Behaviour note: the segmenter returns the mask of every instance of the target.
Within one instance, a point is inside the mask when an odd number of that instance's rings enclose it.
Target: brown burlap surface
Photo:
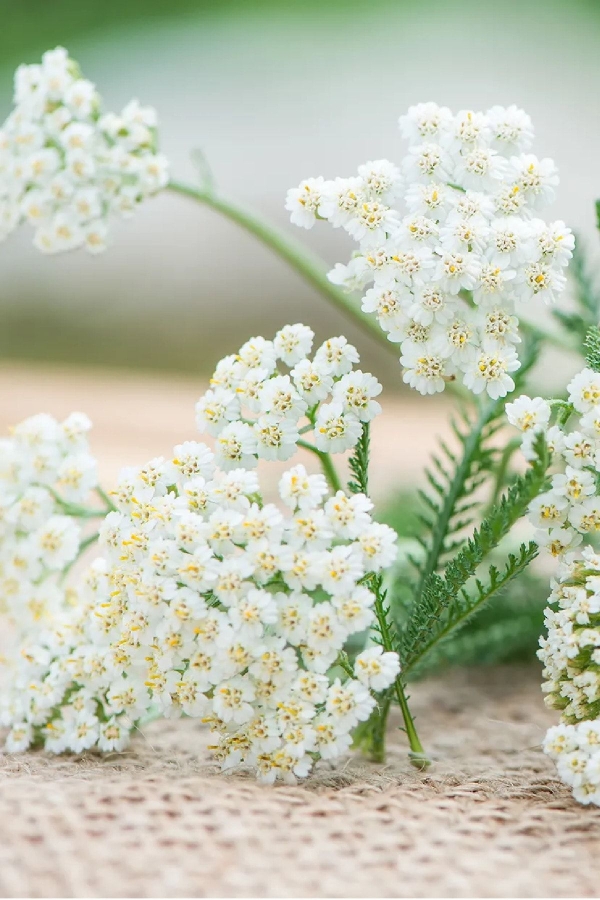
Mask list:
[[[405,764],[403,735],[390,730],[388,765],[382,768],[353,757],[333,769],[323,765],[305,785],[263,787],[247,776],[220,776],[208,760],[206,731],[193,720],[153,723],[125,755],[52,758],[42,753],[0,758],[0,890],[3,896],[124,896],[128,897],[187,896],[436,897],[597,896],[600,886],[600,810],[577,806],[538,747],[545,729],[556,718],[542,706],[537,669],[506,668],[455,673],[413,687],[413,701],[427,746],[438,762],[424,775]]]

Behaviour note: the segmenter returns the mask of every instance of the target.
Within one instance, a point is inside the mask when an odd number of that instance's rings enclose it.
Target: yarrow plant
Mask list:
[[[529,519],[537,529],[535,537],[538,544],[547,548],[558,563],[545,614],[547,636],[542,637],[538,655],[544,666],[546,703],[561,712],[562,723],[549,730],[544,745],[545,752],[556,761],[560,777],[573,788],[574,796],[582,803],[600,805],[600,557],[597,552],[597,536],[600,531],[600,373],[588,365],[572,379],[568,387],[568,400],[551,403],[540,398],[521,397],[506,407],[509,421],[524,432],[522,447],[525,457],[530,459],[534,442],[542,435],[553,454],[555,470],[547,491],[540,494],[529,507]],[[588,359],[597,366],[600,359],[592,350]]]
[[[265,781],[307,775],[316,758],[332,759],[349,749],[352,728],[369,717],[376,703],[372,693],[389,687],[399,674],[399,656],[378,644],[358,655],[351,670],[342,648],[349,637],[372,626],[377,595],[370,580],[395,561],[396,537],[391,528],[371,521],[372,502],[363,494],[330,493],[323,475],[310,475],[301,464],[283,474],[278,489],[285,511],[263,499],[256,474],[244,467],[220,472],[207,445],[191,441],[175,448],[172,459],[157,458],[139,469],[126,470],[112,494],[116,508],[101,523],[100,542],[105,555],[94,562],[77,590],[77,603],[58,609],[50,626],[24,643],[12,688],[4,693],[2,721],[11,728],[6,747],[18,751],[41,741],[51,752],[123,749],[130,733],[153,705],[164,715],[198,716],[210,724],[218,739],[213,749],[223,768],[250,764]],[[75,536],[66,541],[52,517],[34,535],[59,534],[52,544],[50,565],[57,568],[72,560],[80,543]]]
[[[295,224],[310,229],[319,218],[345,230],[358,242],[358,251],[347,265],[338,264],[328,275],[332,282],[352,291],[370,286],[362,300],[362,311],[374,315],[389,340],[400,345],[404,381],[424,395],[443,391],[448,381],[458,378],[474,394],[486,393],[493,398],[503,397],[515,388],[512,375],[519,367],[519,314],[539,298],[552,303],[565,286],[564,269],[573,253],[574,237],[562,221],[547,223],[536,214],[552,201],[559,176],[553,162],[527,153],[534,139],[530,116],[515,107],[493,107],[486,112],[461,111],[456,114],[431,102],[411,107],[400,119],[400,130],[410,146],[399,167],[384,159],[360,165],[356,176],[334,179],[310,178],[288,192],[287,207]]]
[[[0,129],[0,240],[5,239],[21,222],[27,222],[35,228],[34,243],[44,254],[84,247],[93,254],[105,249],[109,233],[108,223],[112,212],[128,217],[142,200],[164,187],[168,181],[168,165],[165,157],[157,152],[156,111],[133,100],[119,114],[103,112],[101,99],[94,84],[82,76],[77,65],[61,47],[44,54],[40,65],[20,65],[15,75],[14,108]]]
[[[577,284],[575,312],[553,311],[567,335],[582,335],[600,319],[600,303],[568,226],[539,218],[559,183],[555,164],[532,155],[533,127],[528,115],[514,106],[456,113],[430,102],[412,106],[399,122],[409,148],[398,166],[387,160],[368,161],[350,178],[309,178],[286,195],[292,223],[309,229],[321,218],[344,230],[359,244],[352,259],[329,273],[298,243],[218,194],[204,158],[196,152],[198,186],[170,181],[168,161],[157,151],[157,112],[132,100],[120,114],[106,113],[96,88],[62,47],[16,72],[14,107],[0,130],[0,240],[25,221],[34,227],[34,245],[45,253],[84,247],[94,253],[106,249],[111,215],[126,214],[162,188],[202,203],[253,234],[388,349],[398,343],[405,382],[423,394],[436,394],[458,380],[468,401],[451,423],[455,443],[443,442],[427,470],[412,548],[398,554],[395,531],[376,521],[368,490],[371,422],[381,413],[378,378],[361,370],[358,350],[341,335],[313,348],[315,333],[303,324],[285,325],[271,340],[256,336],[218,364],[196,408],[196,425],[209,443],[188,441],[141,467],[125,469],[110,495],[101,488],[88,444],[89,420],[77,413],[61,423],[44,414],[25,421],[0,443],[0,581],[7,667],[0,697],[0,716],[11,752],[41,745],[51,752],[120,751],[149,717],[200,717],[213,730],[212,752],[225,771],[244,765],[267,782],[305,777],[317,761],[337,759],[353,745],[383,761],[388,712],[397,703],[415,766],[429,766],[410,711],[405,681],[439,661],[463,660],[470,645],[487,661],[491,647],[513,641],[525,617],[514,616],[517,582],[543,547],[558,559],[541,647],[548,703],[562,712],[562,723],[549,731],[544,747],[579,800],[600,805],[600,467],[600,331],[589,331],[587,366],[569,384],[568,399],[504,399],[523,386],[546,334],[523,319],[540,299],[552,304],[565,288],[568,262]],[[474,615],[509,588],[514,607],[487,630],[469,631]],[[524,475],[512,470],[515,440],[498,440],[507,418],[523,432],[522,451],[530,465]],[[259,463],[288,462],[273,503],[255,470]],[[512,528],[527,513],[535,527],[534,540],[515,545]],[[311,452],[320,475],[293,459],[297,450]],[[346,490],[333,457],[345,453],[350,476]],[[361,305],[348,293],[362,292]]]
[[[85,415],[75,413],[60,423],[49,415],[35,415],[14,428],[10,437],[0,441],[0,590],[3,614],[9,627],[5,629],[4,639],[17,641],[53,622],[55,615],[68,605],[68,590],[62,583],[62,577],[94,538],[93,523],[106,515],[112,507],[98,483],[97,464],[89,449],[88,434],[91,424]]]
[[[225,469],[241,466],[252,469],[259,459],[288,461],[300,446],[312,450],[327,463],[329,453],[340,453],[354,448],[361,438],[363,427],[382,411],[375,398],[381,393],[381,385],[373,376],[353,367],[360,361],[357,350],[342,336],[326,340],[309,359],[315,334],[306,325],[288,325],[278,332],[272,341],[257,336],[245,343],[236,354],[223,358],[211,378],[211,387],[198,402],[196,408],[198,428],[216,436],[217,462]],[[339,486],[334,469],[328,464],[327,473],[334,487]],[[300,436],[311,432],[315,443],[310,444]]]

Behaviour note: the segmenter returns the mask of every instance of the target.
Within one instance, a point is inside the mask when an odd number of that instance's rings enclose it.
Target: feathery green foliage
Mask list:
[[[461,586],[471,579],[477,567],[477,562],[473,568],[467,564],[452,578],[447,578],[439,585],[432,585],[424,595],[424,600],[429,606],[429,628],[426,634],[420,631],[411,637],[407,633],[406,640],[409,649],[404,651],[404,671],[406,676],[416,668],[428,653],[444,641],[493,597],[505,589],[510,582],[520,574],[539,553],[536,543],[522,544],[518,554],[509,554],[504,568],[501,572],[495,565],[490,566],[486,581],[473,577],[474,589],[468,590]],[[476,551],[473,558],[476,562],[479,555]]]
[[[523,545],[517,555],[509,554],[502,572],[494,565],[490,566],[485,582],[476,577],[476,573],[492,551],[496,549],[515,523],[526,511],[529,504],[545,486],[547,480],[548,454],[543,435],[539,434],[535,444],[536,458],[525,476],[519,476],[456,556],[447,566],[443,576],[433,573],[428,576],[422,593],[415,603],[404,626],[400,642],[400,651],[405,675],[420,662],[422,658],[502,589],[534,559],[537,551],[535,544]]]
[[[540,589],[528,607],[519,588],[521,577],[512,583],[510,591],[497,601],[482,610],[460,629],[456,629],[448,639],[440,642],[411,672],[411,679],[423,677],[452,666],[478,666],[533,659],[539,643],[539,637],[543,630],[543,612],[548,586],[536,585]],[[521,602],[512,602],[513,591]]]
[[[369,423],[363,423],[361,436],[354,449],[354,453],[349,460],[349,465],[353,478],[348,483],[348,489],[350,493],[363,493],[368,495],[368,472],[370,449],[370,428]]]
[[[440,453],[432,458],[432,467],[425,470],[428,488],[418,492],[424,509],[417,517],[423,531],[414,535],[423,552],[422,559],[410,554],[409,559],[416,573],[416,578],[409,581],[408,590],[396,590],[397,605],[411,608],[418,604],[430,576],[441,571],[446,563],[463,544],[465,532],[473,523],[477,509],[485,498],[476,494],[486,481],[495,479],[494,501],[499,493],[510,457],[497,461],[500,454],[492,442],[495,435],[504,423],[504,398],[486,402],[475,421],[464,412],[461,423],[451,420],[451,426],[458,443],[458,449],[454,452],[441,440]],[[533,338],[529,341],[516,382],[518,387],[537,359],[539,347],[538,339]]]
[[[417,597],[422,594],[427,579],[440,568],[461,543],[460,534],[473,522],[473,512],[478,504],[474,496],[493,469],[496,452],[487,444],[499,426],[497,421],[503,409],[503,401],[491,401],[483,409],[475,423],[471,422],[465,413],[461,424],[452,419],[451,425],[455,436],[460,446],[460,453],[454,453],[445,442],[440,441],[441,453],[432,457],[432,467],[425,470],[429,489],[418,491],[425,511],[418,516],[423,528],[423,535],[416,536],[425,553],[422,560],[410,557],[418,576],[414,591]]]
[[[584,342],[585,353],[587,365],[596,372],[600,372],[600,328],[595,325],[588,329]]]

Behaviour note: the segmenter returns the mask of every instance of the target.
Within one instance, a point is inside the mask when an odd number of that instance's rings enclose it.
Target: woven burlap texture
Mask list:
[[[401,733],[391,727],[389,762],[384,768],[354,757],[333,768],[322,766],[305,785],[263,787],[247,776],[220,776],[208,760],[206,730],[192,720],[157,722],[136,738],[132,751],[119,755],[52,758],[44,753],[2,757],[0,805],[0,889],[3,896],[132,897],[182,896],[323,897],[481,897],[597,896],[600,883],[600,810],[576,805],[539,748],[546,726],[556,718],[542,706],[538,669],[504,668],[458,672],[413,687],[413,700],[424,738],[438,761],[424,775],[406,765]]]

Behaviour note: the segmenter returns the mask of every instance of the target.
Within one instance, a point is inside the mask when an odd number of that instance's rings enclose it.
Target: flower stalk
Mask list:
[[[431,765],[431,761],[425,751],[418,735],[414,719],[410,710],[404,684],[400,673],[398,674],[393,685],[389,690],[394,693],[401,711],[404,723],[404,727],[410,747],[409,757],[412,765],[419,769],[426,769]],[[374,606],[382,648],[387,652],[397,652],[397,643],[394,639],[388,619],[389,610],[385,605],[385,594],[382,590],[382,580],[380,576],[371,576],[370,583],[370,588],[376,600]],[[389,701],[386,700],[381,721],[383,732],[378,739],[382,742],[385,729],[385,723],[389,709]]]
[[[342,489],[341,481],[330,454],[319,450],[312,444],[301,439],[298,442],[298,446],[315,454],[318,458],[327,481],[334,493]]]
[[[218,195],[211,189],[202,189],[177,181],[170,181],[167,189],[174,193],[188,197],[222,215],[254,236],[286,262],[330,303],[345,315],[352,319],[381,344],[385,345],[387,349],[394,351],[385,335],[373,317],[363,312],[352,298],[329,281],[320,259],[312,254],[299,242],[284,235],[268,223],[242,207]]]

